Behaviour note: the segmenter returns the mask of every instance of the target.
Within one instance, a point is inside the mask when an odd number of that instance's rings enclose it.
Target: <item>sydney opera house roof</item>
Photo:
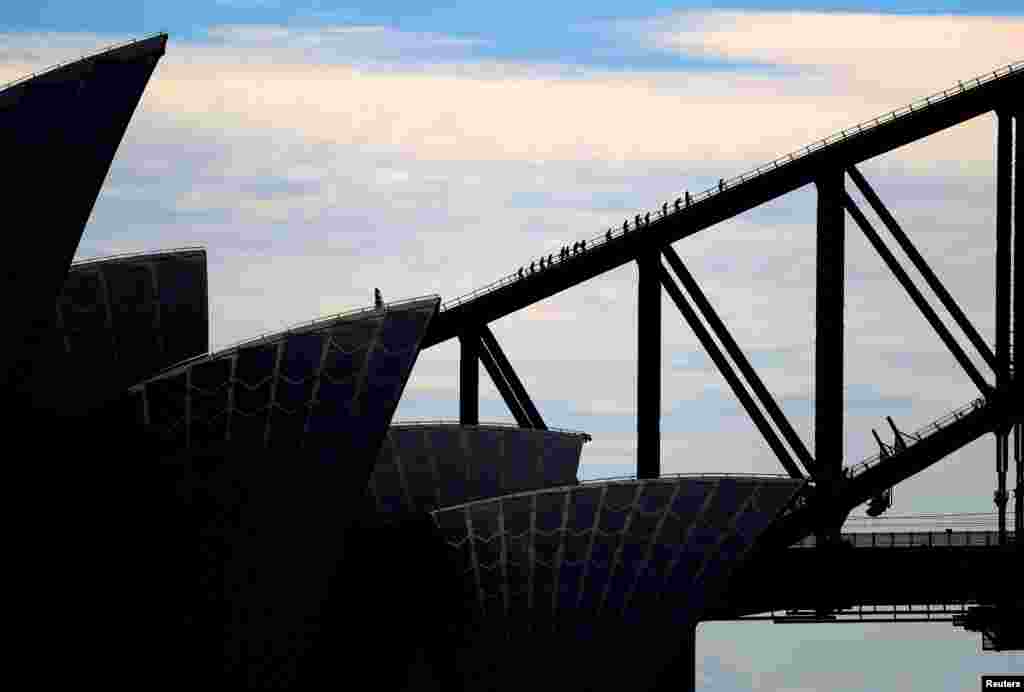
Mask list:
[[[163,34],[115,47],[12,83],[0,89],[0,128],[7,171],[5,195],[30,213],[28,231],[7,234],[7,255],[19,259],[9,263],[0,290],[5,295],[19,295],[19,300],[7,316],[8,336],[3,347],[10,353],[4,360],[6,382],[20,389],[23,374],[32,371],[27,362],[49,328],[47,320],[40,321],[41,315],[52,315],[52,304],[59,294],[96,199],[124,133],[158,61],[164,52],[167,36]]]
[[[410,680],[423,689],[509,689],[558,683],[569,688],[608,687],[612,674],[628,673],[632,689],[678,654],[679,642],[659,627],[689,629],[801,483],[778,477],[692,476],[578,482],[578,468],[587,433],[492,424],[391,423],[439,305],[439,296],[426,296],[331,316],[209,352],[206,251],[188,248],[71,262],[111,160],[167,42],[160,34],[46,71],[0,90],[0,132],[5,133],[13,197],[34,211],[33,232],[13,234],[6,295],[19,295],[4,344],[7,387],[21,418],[46,459],[97,458],[86,473],[135,479],[127,492],[110,494],[75,516],[87,523],[104,510],[114,517],[65,550],[80,564],[97,564],[95,545],[113,535],[131,548],[104,552],[102,575],[80,568],[78,578],[93,586],[80,603],[116,602],[128,589],[144,600],[145,624],[133,613],[122,618],[165,639],[173,661],[144,635],[135,650],[139,665],[229,687],[281,687],[351,681],[353,661],[396,689]],[[620,663],[634,653],[645,658],[640,671]],[[113,586],[106,573],[136,575]],[[70,495],[89,495],[61,477]],[[108,616],[106,611],[79,618],[84,623]],[[72,435],[94,428],[93,440]]]
[[[51,326],[34,354],[35,374],[30,387],[38,405],[72,411],[72,400],[79,409],[101,400],[174,363],[208,350],[208,312],[206,251],[201,248],[187,248],[82,260],[72,265],[57,300]]]
[[[302,446],[309,440],[322,441],[341,432],[351,446],[369,450],[376,427],[382,436],[417,356],[423,336],[441,301],[435,296],[335,316],[242,343],[208,355],[197,357],[172,367],[131,388],[138,422],[158,433],[168,448],[187,448],[229,441],[254,446]]]
[[[709,590],[719,588],[770,521],[803,483],[783,477],[683,476],[598,482],[508,495],[437,510],[435,517],[448,542],[459,551],[469,590],[483,618],[511,618],[549,629],[583,614],[588,625],[593,617],[635,619],[651,608],[674,612],[681,623],[695,619]]]
[[[500,496],[522,491],[575,484],[583,444],[591,439],[589,434],[569,431],[528,429],[500,424],[463,425],[456,422],[428,421],[396,423],[390,426],[371,478],[370,491],[379,513],[388,514],[423,512],[459,504],[472,500]]]

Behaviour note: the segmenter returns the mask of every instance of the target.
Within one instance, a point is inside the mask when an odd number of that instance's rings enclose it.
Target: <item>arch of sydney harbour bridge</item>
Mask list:
[[[38,579],[51,594],[71,590],[53,646],[94,656],[92,622],[114,622],[122,632],[115,676],[140,675],[232,687],[317,688],[368,676],[388,689],[693,689],[695,628],[701,621],[770,618],[777,622],[946,621],[979,633],[987,650],[1024,648],[1019,541],[1022,515],[1021,385],[1013,348],[1021,329],[1021,147],[1012,147],[1021,116],[1024,63],[1014,63],[847,130],[678,202],[648,220],[601,236],[535,269],[444,304],[435,296],[374,305],[209,352],[206,252],[196,247],[72,262],[97,195],[132,114],[167,44],[161,33],[34,74],[0,89],[0,121],[6,144],[10,198],[33,210],[36,232],[9,234],[8,325],[5,385],[18,410],[7,424],[36,443],[43,467],[63,480],[39,479],[55,506],[72,510],[52,528],[62,567]],[[805,446],[671,244],[810,183],[817,188],[815,445]],[[579,483],[578,464],[589,434],[549,428],[487,324],[631,261],[639,265],[636,477]],[[978,389],[978,398],[914,434],[894,430],[895,442],[864,463],[843,466],[843,367],[844,237],[851,217]],[[858,168],[858,163],[991,111],[996,115],[995,348],[989,347]],[[786,472],[777,476],[663,475],[659,466],[661,291],[669,294]],[[870,513],[885,512],[892,488],[984,435],[995,435],[997,532],[847,534],[841,531],[851,509],[870,502]],[[460,421],[390,424],[419,351],[452,339],[460,341]],[[480,363],[492,379],[518,425],[488,425],[477,420]],[[855,185],[936,296],[926,298],[846,189]],[[968,341],[955,337],[931,305],[937,298]],[[974,348],[989,370],[975,368],[966,350]],[[1006,523],[1014,467],[1012,527]]]

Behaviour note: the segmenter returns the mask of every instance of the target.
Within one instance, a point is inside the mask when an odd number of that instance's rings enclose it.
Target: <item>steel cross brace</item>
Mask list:
[[[664,266],[659,266],[661,283],[700,342],[768,444],[790,476],[794,478],[804,478],[802,474],[785,447],[756,404],[707,330],[701,322],[695,310],[688,302],[668,271]]]
[[[780,408],[709,301],[679,256],[671,246],[665,246],[662,251],[666,259],[708,325],[721,342],[726,351],[733,360],[765,410],[808,473],[813,474],[815,470],[815,463],[813,457]]]
[[[864,177],[854,165],[846,169],[850,177],[904,252],[957,324],[963,331],[990,367],[996,368],[995,355],[988,345],[932,270],[920,253]]]
[[[520,426],[546,430],[547,428],[538,410],[532,401],[525,388],[489,327],[485,324],[479,327],[481,342],[481,358],[488,372]]]
[[[957,361],[984,396],[989,396],[992,390],[990,386],[979,372],[901,265],[895,256],[885,244],[848,193],[844,191],[843,197],[846,208],[891,272],[900,284]]]

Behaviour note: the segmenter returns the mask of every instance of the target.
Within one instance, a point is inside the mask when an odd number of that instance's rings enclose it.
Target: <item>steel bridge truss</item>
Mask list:
[[[735,180],[700,198],[635,230],[608,236],[585,251],[571,254],[517,280],[505,281],[447,305],[432,324],[424,348],[457,336],[460,342],[460,420],[466,424],[478,423],[479,365],[481,361],[520,426],[544,428],[543,420],[487,325],[494,320],[631,261],[638,265],[637,476],[645,479],[660,476],[661,292],[664,288],[784,468],[793,478],[809,478],[808,490],[765,537],[764,546],[783,548],[812,533],[823,541],[838,540],[840,528],[853,507],[872,499],[877,502],[896,484],[930,466],[984,434],[995,433],[997,444],[995,503],[1000,516],[1000,536],[1006,537],[1007,476],[1011,447],[1016,463],[1015,532],[1021,536],[1024,460],[1021,456],[1022,388],[1014,361],[1014,336],[1021,333],[1022,200],[1021,147],[1013,147],[1015,125],[1019,134],[1024,64],[1017,63],[987,82],[911,109],[901,117],[844,135]],[[817,190],[816,259],[815,448],[812,455],[782,411],[675,250],[672,243],[813,182]],[[843,329],[846,215],[853,220],[979,392],[981,402],[925,437],[908,442],[892,423],[896,442],[890,449],[876,437],[883,452],[874,464],[853,469],[843,466]],[[997,119],[995,266],[996,338],[994,350],[990,348],[856,165],[860,162],[992,111]],[[981,372],[846,189],[848,176],[991,373]]]

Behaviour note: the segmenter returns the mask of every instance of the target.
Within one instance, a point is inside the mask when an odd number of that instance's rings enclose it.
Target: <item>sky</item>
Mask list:
[[[123,252],[200,245],[208,247],[212,341],[215,347],[312,318],[370,304],[374,286],[389,300],[435,293],[449,300],[649,209],[967,79],[1024,58],[1024,15],[1018,2],[818,3],[545,2],[302,2],[293,0],[17,1],[0,12],[0,83],[127,39],[166,30],[170,41],[122,142],[77,253],[79,259]],[[960,690],[973,688],[982,673],[1024,672],[1024,657],[980,652],[979,636],[941,624],[779,626],[761,623],[704,623],[697,634],[699,690]],[[549,426],[588,431],[581,473],[590,478],[632,474],[635,467],[636,268],[624,266],[490,325]],[[812,451],[815,191],[806,187],[674,245]],[[855,226],[848,218],[846,308],[846,465],[874,453],[872,427],[891,442],[884,416],[913,431],[979,395]],[[987,341],[994,342],[994,115],[988,114],[859,166]],[[782,473],[781,468],[667,297],[663,310],[662,472]],[[991,512],[995,445],[985,437],[897,488],[892,513]],[[450,342],[420,354],[395,420],[457,418],[458,348]],[[481,420],[513,421],[487,376],[481,377]]]

